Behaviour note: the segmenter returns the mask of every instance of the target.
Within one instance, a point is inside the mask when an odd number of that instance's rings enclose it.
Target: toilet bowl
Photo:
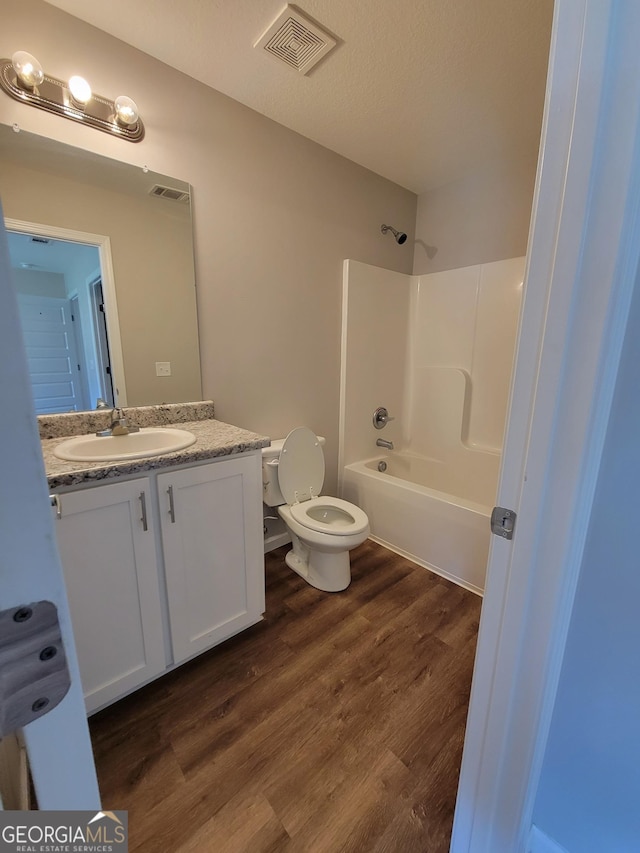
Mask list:
[[[295,428],[283,441],[272,442],[272,447],[263,450],[263,470],[264,500],[271,506],[276,506],[290,533],[293,547],[285,557],[286,564],[313,586],[324,591],[337,592],[347,588],[351,580],[349,551],[364,542],[369,533],[369,522],[365,512],[353,504],[338,498],[320,495],[324,477],[324,457],[318,437],[306,427]]]

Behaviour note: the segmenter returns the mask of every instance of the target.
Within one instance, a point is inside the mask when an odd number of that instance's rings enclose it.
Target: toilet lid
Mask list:
[[[325,469],[323,452],[317,436],[309,429],[305,427],[300,427],[291,431],[284,441],[278,467],[278,478],[281,491],[288,505],[308,500],[313,496],[318,496],[323,485]]]

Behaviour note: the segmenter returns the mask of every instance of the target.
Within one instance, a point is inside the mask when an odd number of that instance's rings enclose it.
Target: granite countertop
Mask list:
[[[110,412],[94,412],[77,414],[42,416],[39,420],[44,462],[49,488],[53,489],[112,479],[127,475],[146,472],[172,466],[203,461],[262,448],[270,444],[269,438],[214,419],[212,402],[203,403],[142,407],[127,407],[125,410],[129,423],[143,427],[163,425],[187,430],[196,436],[196,442],[183,450],[158,456],[109,462],[71,462],[57,458],[53,453],[54,448],[72,435],[88,434],[105,427],[102,421],[110,419]]]

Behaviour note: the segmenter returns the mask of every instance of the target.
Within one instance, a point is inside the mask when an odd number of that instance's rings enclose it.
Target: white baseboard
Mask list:
[[[264,552],[265,554],[281,546],[291,542],[291,538],[287,531],[281,533],[269,535],[264,540]]]
[[[481,597],[484,595],[484,590],[471,583],[465,581],[458,576],[447,572],[429,563],[381,538],[370,534],[368,538],[372,541],[437,575],[456,584]]]
[[[568,853],[568,851],[544,833],[537,826],[532,825],[529,837],[529,841],[527,847],[527,853]]]

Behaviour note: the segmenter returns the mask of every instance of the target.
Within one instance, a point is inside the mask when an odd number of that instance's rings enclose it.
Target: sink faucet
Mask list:
[[[111,419],[110,430],[112,436],[125,435],[131,431],[127,423],[127,420],[124,411],[120,408],[114,408],[111,413]]]
[[[96,432],[97,436],[105,437],[110,436],[121,436],[141,431],[138,426],[129,425],[123,409],[116,407],[111,411],[111,420],[109,428]]]
[[[376,446],[386,448],[384,449],[393,450],[394,448],[393,442],[391,441],[380,438],[376,439]]]

